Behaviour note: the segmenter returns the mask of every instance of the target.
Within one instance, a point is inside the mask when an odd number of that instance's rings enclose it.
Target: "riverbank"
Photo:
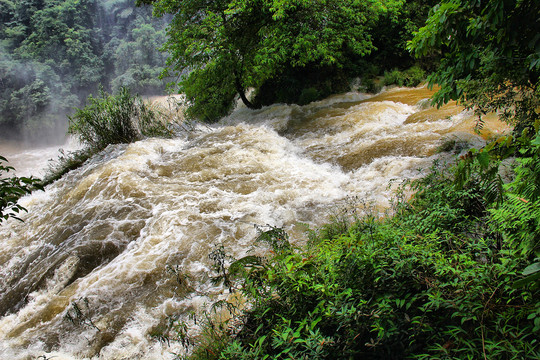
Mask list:
[[[250,255],[234,260],[228,260],[225,248],[215,260],[215,279],[245,300],[239,303],[237,295],[214,305],[201,320],[206,324],[200,335],[190,338],[180,327],[170,333],[173,339],[180,339],[190,353],[189,359],[295,359],[299,358],[320,359],[421,359],[508,358],[535,359],[540,358],[540,285],[540,269],[538,240],[540,233],[540,191],[537,187],[534,194],[523,189],[539,179],[537,167],[540,162],[540,135],[531,142],[522,144],[521,150],[529,150],[516,169],[517,176],[506,186],[496,172],[500,162],[485,157],[488,148],[450,165],[434,165],[424,177],[404,184],[397,192],[392,203],[393,213],[384,215],[367,203],[354,204],[335,216],[331,222],[311,232],[308,245],[298,247],[281,228],[262,228],[255,246],[266,250],[263,256]],[[411,190],[415,191],[412,198],[405,196]],[[223,322],[223,312],[230,314]]]

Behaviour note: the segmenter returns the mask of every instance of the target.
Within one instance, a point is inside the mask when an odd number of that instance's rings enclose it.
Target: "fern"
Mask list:
[[[540,201],[533,202],[523,197],[519,194],[508,193],[504,204],[498,209],[491,209],[492,219],[498,226],[499,230],[503,232],[509,240],[516,242],[525,252],[533,251],[538,248],[538,239],[540,239]]]
[[[515,170],[516,176],[514,180],[506,186],[506,194],[504,204],[498,209],[491,209],[492,219],[498,228],[508,239],[517,243],[525,253],[533,253],[540,250],[540,136],[537,135],[530,143],[524,145],[520,152],[524,157],[518,159],[519,165]]]
[[[529,147],[521,150],[522,154],[530,156],[519,159],[520,164],[516,169],[516,179],[514,182],[515,192],[533,201],[537,201],[540,197],[540,137],[538,134],[531,142]]]

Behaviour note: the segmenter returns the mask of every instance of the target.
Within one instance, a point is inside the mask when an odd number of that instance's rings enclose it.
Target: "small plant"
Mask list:
[[[189,349],[195,345],[192,340],[192,338],[188,336],[188,326],[185,322],[180,320],[176,317],[172,316],[168,316],[165,320],[165,323],[160,323],[149,332],[149,336],[169,346],[171,341],[176,341],[180,343],[186,350]]]
[[[158,107],[146,105],[139,96],[133,96],[127,88],[122,87],[117,95],[110,95],[101,90],[100,97],[89,96],[88,105],[81,109],[77,109],[74,115],[69,117],[70,122],[68,133],[77,136],[80,142],[86,146],[82,149],[67,153],[61,150],[58,159],[50,164],[42,185],[47,185],[59,179],[66,173],[79,167],[88,159],[111,144],[128,143],[140,140],[146,137],[160,137],[169,138],[174,136],[173,126],[177,126],[177,116]],[[187,129],[183,123],[184,129]]]
[[[404,85],[408,87],[416,87],[426,79],[426,73],[424,70],[417,66],[413,66],[405,71],[405,78]]]
[[[193,286],[192,287],[191,279],[189,275],[181,271],[180,265],[167,264],[166,269],[167,273],[169,273],[176,283],[174,287],[174,292],[177,297],[184,297],[193,292],[197,292]]]
[[[426,75],[424,70],[417,66],[414,66],[404,71],[400,71],[396,69],[389,72],[385,70],[383,81],[383,85],[394,85],[410,87],[414,87],[418,86],[421,82],[425,80]]]
[[[91,318],[89,314],[90,310],[88,298],[84,297],[76,301],[72,301],[70,306],[65,315],[64,314],[64,319],[70,322],[75,325],[89,326],[97,330],[98,332],[101,331],[94,323]]]
[[[46,174],[42,182],[42,185],[45,186],[52,183],[57,180],[70,171],[78,168],[82,166],[91,156],[96,152],[89,148],[79,150],[66,152],[62,149],[59,150],[59,154],[58,159],[54,161],[50,160]]]
[[[394,85],[403,86],[404,82],[404,77],[403,73],[396,69],[395,69],[391,71],[385,71],[383,81],[382,81],[384,85]]]
[[[448,138],[441,143],[437,148],[437,152],[439,153],[444,152],[453,152],[454,154],[458,154],[465,150],[467,150],[472,146],[465,140],[463,140],[456,137],[452,137],[454,138]]]
[[[298,104],[301,105],[305,105],[317,100],[321,97],[319,92],[315,87],[311,87],[303,89],[299,97]]]
[[[220,301],[211,306],[211,309],[200,314],[200,318],[196,315],[192,315],[193,320],[200,325],[201,329],[200,333],[194,336],[188,334],[188,327],[186,323],[181,321],[175,322],[175,325],[170,327],[170,332],[172,335],[171,340],[179,341],[182,345],[184,349],[191,353],[189,356],[185,356],[177,355],[177,359],[193,359],[206,360],[217,359],[227,347],[231,340],[231,334],[230,317],[224,318],[220,313],[222,306],[231,311],[229,314],[239,314],[236,310],[231,308],[233,305],[224,301]]]
[[[360,91],[365,91],[365,92],[374,94],[379,93],[382,89],[382,87],[380,83],[376,82],[374,78],[372,77],[365,77],[367,78],[363,79],[361,84]]]
[[[231,293],[233,291],[232,287],[233,285],[228,273],[227,269],[231,259],[226,253],[223,245],[219,245],[208,255],[209,259],[213,262],[213,270],[218,274],[210,279],[214,284],[218,284],[222,283],[226,287],[227,287]]]

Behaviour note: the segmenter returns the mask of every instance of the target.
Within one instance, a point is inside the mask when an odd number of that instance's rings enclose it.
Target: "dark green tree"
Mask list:
[[[266,82],[279,77],[289,69],[311,66],[323,66],[342,67],[353,56],[363,56],[369,53],[373,48],[369,27],[375,22],[379,15],[398,7],[402,2],[391,0],[375,2],[364,0],[347,1],[341,0],[328,0],[324,1],[306,0],[285,1],[243,0],[194,1],[140,0],[139,3],[153,3],[155,15],[175,14],[168,32],[168,40],[165,47],[170,53],[169,64],[174,73],[180,74],[179,90],[185,93],[190,103],[190,115],[213,121],[231,109],[237,93],[246,106],[255,109],[258,105],[251,102],[246,94],[248,88],[258,89]]]
[[[150,22],[148,18],[138,16],[133,23],[133,28],[129,31],[129,35],[122,41],[114,41],[118,38],[113,39],[109,48],[111,52],[110,56],[115,65],[114,77],[111,81],[111,87],[113,91],[117,91],[122,87],[127,87],[131,90],[138,93],[154,93],[158,94],[162,93],[164,88],[163,81],[158,78],[163,71],[166,62],[167,54],[159,51],[159,44],[163,44],[166,38],[166,34],[164,28]]]
[[[539,118],[540,100],[539,80],[540,70],[540,2],[535,0],[444,0],[433,9],[424,27],[420,29],[409,43],[409,49],[418,57],[434,54],[441,57],[440,67],[429,77],[430,85],[438,84],[442,87],[433,97],[438,106],[451,100],[459,100],[469,108],[474,108],[479,116],[494,111],[500,112],[504,120],[519,125],[518,129],[533,124]]]
[[[151,7],[136,8],[133,0],[0,0],[0,137],[18,138],[24,133],[24,138],[47,138],[64,133],[67,126],[66,115],[82,103],[89,94],[96,93],[100,84],[106,89],[118,90],[122,86],[128,86],[132,91],[143,94],[164,93],[166,80],[159,79],[159,74],[163,71],[167,55],[156,50],[165,42],[165,27],[170,18],[156,19],[151,17]]]

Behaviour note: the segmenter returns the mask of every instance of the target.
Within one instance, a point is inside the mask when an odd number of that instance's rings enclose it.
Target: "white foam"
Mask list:
[[[391,193],[387,186],[390,179],[417,177],[416,168],[429,166],[431,158],[398,153],[380,154],[367,163],[360,158],[363,150],[378,143],[428,139],[426,147],[434,147],[439,136],[437,131],[448,124],[405,124],[406,118],[420,108],[389,101],[361,103],[368,96],[358,93],[349,93],[304,106],[274,105],[256,111],[241,109],[214,126],[201,128],[186,138],[168,140],[150,139],[127,145],[113,145],[46,189],[20,200],[29,210],[23,225],[11,220],[0,227],[1,244],[0,290],[17,298],[19,305],[15,312],[0,318],[0,350],[14,359],[44,355],[64,359],[84,357],[96,359],[136,358],[151,359],[171,358],[170,351],[182,351],[178,343],[167,345],[150,336],[151,329],[168,315],[176,314],[187,319],[188,310],[203,307],[225,291],[207,281],[212,271],[208,254],[221,243],[232,256],[243,256],[250,250],[257,233],[254,224],[280,226],[291,231],[298,222],[319,226],[328,212],[352,194],[386,207]],[[101,337],[95,328],[68,324],[63,318],[71,303],[88,299],[90,318],[102,329],[115,329],[113,340],[92,350]],[[183,291],[169,271],[168,266],[176,267],[196,291],[183,298],[175,293]],[[28,294],[9,293],[24,279],[32,289]],[[351,155],[352,164],[346,169],[335,159]],[[85,275],[77,279],[70,279],[85,267]],[[33,286],[43,277],[43,286]],[[24,267],[24,275],[17,272]]]

